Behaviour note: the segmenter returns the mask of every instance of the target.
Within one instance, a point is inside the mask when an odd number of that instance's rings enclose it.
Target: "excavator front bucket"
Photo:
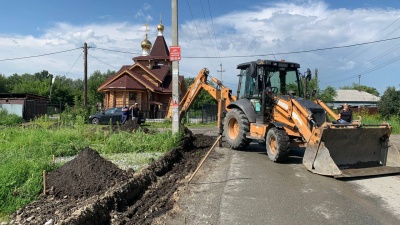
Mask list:
[[[391,167],[386,165],[389,147],[389,138],[391,130],[391,126],[383,124],[378,126],[370,125],[364,125],[362,126],[353,124],[347,125],[342,125],[330,124],[314,129],[312,137],[307,145],[303,160],[303,164],[312,172],[323,175],[332,176],[336,178],[345,177],[356,177],[398,173],[400,172],[400,167]]]

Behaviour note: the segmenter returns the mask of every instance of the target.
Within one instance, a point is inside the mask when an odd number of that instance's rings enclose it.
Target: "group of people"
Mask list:
[[[122,113],[121,124],[123,124],[127,121],[130,109],[131,111],[132,109],[132,120],[136,121],[137,122],[139,115],[140,109],[139,111],[138,103],[136,103],[129,107],[125,104],[124,105],[122,109]]]

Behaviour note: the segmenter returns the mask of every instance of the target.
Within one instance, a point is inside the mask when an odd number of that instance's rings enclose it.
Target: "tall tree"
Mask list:
[[[331,86],[327,86],[329,87],[326,87],[326,89],[322,90],[319,98],[325,102],[333,102],[335,98],[337,95],[335,88]]]
[[[357,90],[364,91],[368,93],[372,94],[379,97],[380,94],[379,93],[376,88],[372,87],[369,87],[365,85],[358,85],[358,84],[353,82],[352,85],[353,86],[344,86],[338,89],[349,90]]]
[[[7,77],[7,89],[10,91],[12,91],[14,86],[21,82],[21,76],[17,74],[13,74],[13,75]]]
[[[380,100],[378,103],[378,112],[383,116],[387,118],[394,115],[396,116],[400,115],[400,91],[396,90],[395,87],[388,87],[385,91]]]
[[[109,69],[106,73],[102,73],[98,70],[91,74],[88,80],[88,101],[89,105],[94,105],[98,102],[103,102],[103,94],[97,91],[97,90],[104,81],[111,75],[115,74],[115,71],[110,71]]]
[[[83,85],[81,86],[77,85],[75,81],[70,78],[66,78],[65,76],[56,76],[52,89],[51,101],[54,102],[62,102],[63,104],[67,103],[68,104],[73,104],[74,102],[74,97],[77,95],[82,95]]]
[[[49,97],[51,85],[51,77],[53,76],[46,71],[43,71],[34,75],[32,75],[27,73],[20,75],[22,76],[15,75],[11,76],[8,78],[10,86],[12,85],[12,87],[11,92],[16,93],[27,93],[34,94],[42,96]]]
[[[197,97],[194,101],[191,108],[197,110],[202,109],[202,106],[205,104],[216,104],[218,103],[207,91],[203,90],[201,90]],[[185,78],[185,83],[189,91],[190,84],[191,86],[194,82],[195,78]],[[215,87],[215,85],[211,83],[210,84],[210,85]]]
[[[2,74],[0,74],[0,93],[7,93],[8,91],[7,82],[7,78]]]
[[[51,80],[52,76],[48,71],[44,70],[43,71],[35,73],[33,76],[34,76],[36,80],[42,81],[47,80],[50,78]]]

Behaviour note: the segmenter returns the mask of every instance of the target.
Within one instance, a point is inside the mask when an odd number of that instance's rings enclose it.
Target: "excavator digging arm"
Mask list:
[[[207,68],[203,68],[198,74],[193,83],[189,88],[185,95],[181,100],[179,104],[180,111],[179,112],[179,123],[190,108],[195,100],[199,94],[203,89],[207,91],[212,97],[218,101],[218,113],[219,125],[220,123],[220,119],[222,115],[222,112],[229,103],[236,100],[236,96],[231,94],[231,90],[222,84],[222,82],[215,78],[211,78],[213,82],[215,82],[219,88],[216,88],[207,83],[207,79],[209,74],[209,70]],[[172,109],[171,104],[167,114],[167,118],[171,118],[172,114]]]

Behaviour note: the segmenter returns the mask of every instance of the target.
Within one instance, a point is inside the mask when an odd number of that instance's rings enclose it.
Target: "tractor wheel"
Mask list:
[[[99,124],[99,119],[95,117],[96,118],[93,118],[91,122],[93,122],[91,123],[95,125]]]
[[[236,149],[238,150],[243,149],[248,146],[251,140],[247,139],[246,136],[250,129],[249,126],[249,122],[247,117],[246,116],[241,110],[237,109],[231,109],[226,115],[225,119],[224,120],[224,134],[226,142],[229,144],[232,149]]]
[[[266,147],[267,153],[270,159],[274,162],[285,162],[288,157],[290,149],[289,135],[286,132],[275,127],[268,130],[266,138]]]

